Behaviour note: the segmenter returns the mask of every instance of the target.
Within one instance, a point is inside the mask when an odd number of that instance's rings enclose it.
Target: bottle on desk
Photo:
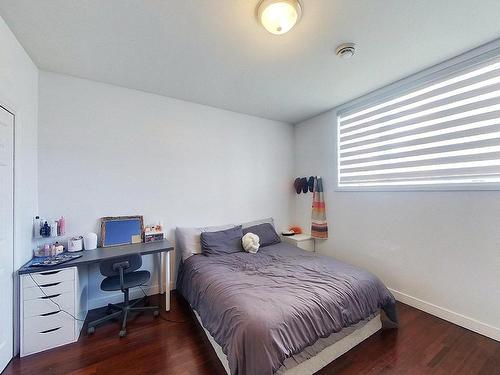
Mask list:
[[[58,223],[58,235],[61,236],[65,235],[65,224],[66,226],[65,220],[63,216],[61,216],[57,223]]]
[[[40,228],[41,230],[41,220],[39,216],[35,216],[34,219],[33,225],[33,229],[34,233],[33,234],[35,239],[37,239],[41,237]]]
[[[59,235],[58,232],[58,222],[55,220],[53,220],[51,224],[51,228],[50,231],[51,237],[57,237]]]
[[[40,233],[41,237],[45,237],[44,238],[52,236],[51,235],[51,228],[47,221],[44,221],[44,223],[40,228]],[[43,220],[42,221],[43,223]]]

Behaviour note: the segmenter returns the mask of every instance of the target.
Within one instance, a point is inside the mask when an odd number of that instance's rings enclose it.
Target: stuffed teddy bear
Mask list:
[[[242,246],[246,252],[252,253],[256,253],[258,250],[260,245],[259,242],[259,236],[253,233],[246,233],[242,238]]]

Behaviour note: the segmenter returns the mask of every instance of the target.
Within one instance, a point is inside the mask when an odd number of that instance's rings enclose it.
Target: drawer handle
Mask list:
[[[55,282],[57,283],[42,284],[38,286],[42,287],[50,287],[55,286],[60,284],[60,282]]]
[[[43,313],[45,314],[40,314],[40,316],[45,317],[45,316],[49,316],[57,314],[62,311],[53,311],[55,312]]]
[[[56,274],[60,272],[60,270],[57,270],[55,271],[41,272],[40,275],[51,275]]]
[[[60,329],[62,327],[59,327],[55,328],[39,332],[40,333],[44,334],[56,331]]]
[[[58,294],[56,294],[47,296],[39,297],[42,299],[48,299],[55,298],[61,295],[60,293]]]

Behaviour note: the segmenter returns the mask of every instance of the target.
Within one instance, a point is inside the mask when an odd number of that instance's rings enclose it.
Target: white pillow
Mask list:
[[[222,226],[215,226],[199,228],[195,228],[185,227],[187,228],[178,227],[176,228],[175,237],[176,247],[176,251],[180,251],[182,255],[182,260],[184,261],[194,254],[201,254],[201,247],[200,236],[202,232],[212,232],[229,229],[234,227],[236,225],[230,224]]]
[[[242,237],[242,246],[246,252],[252,253],[256,253],[258,250],[260,245],[259,242],[259,236],[253,233],[249,232]]]

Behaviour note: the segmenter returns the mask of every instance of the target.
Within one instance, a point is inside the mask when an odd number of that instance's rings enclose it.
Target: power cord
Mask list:
[[[166,318],[160,313],[159,317],[163,320],[168,321],[166,322],[177,323],[182,324],[187,322],[187,320],[180,321],[168,319]],[[145,298],[148,298],[148,296],[142,287],[146,285],[139,285],[139,287],[143,293]]]
[[[42,288],[34,278],[32,274],[30,272],[29,275],[32,280],[35,284],[40,290],[43,294],[45,298],[52,302],[52,303],[56,305],[59,310],[58,312],[63,312],[72,317],[74,320],[82,322],[85,322],[85,320],[76,318],[74,315],[63,309],[61,307],[57,302],[53,300],[51,296],[48,296]]]
[[[74,319],[74,320],[82,322],[85,322],[85,320],[77,318],[74,315],[63,309],[61,307],[51,296],[47,295],[38,282],[36,281],[31,273],[29,273],[29,275],[32,280],[35,284],[40,290],[43,293],[44,297],[54,304],[56,305],[59,310],[58,312],[62,312],[68,315]],[[160,318],[168,322],[175,323],[186,323],[187,321],[188,320],[180,321],[168,319],[163,316],[160,314]],[[139,287],[147,299],[148,296],[140,284]]]

